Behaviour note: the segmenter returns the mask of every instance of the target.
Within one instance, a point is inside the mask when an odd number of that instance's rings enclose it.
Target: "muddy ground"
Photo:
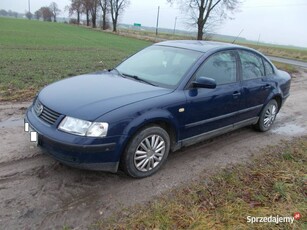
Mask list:
[[[64,226],[69,226],[76,229],[82,229],[100,219],[108,216],[119,209],[151,200],[157,195],[166,192],[170,189],[196,179],[201,175],[210,174],[227,166],[248,161],[253,156],[260,153],[260,149],[268,146],[277,144],[284,140],[307,134],[307,72],[302,70],[297,74],[293,75],[291,90],[291,95],[279,114],[272,130],[266,133],[255,132],[251,127],[244,128],[205,142],[181,150],[170,155],[166,164],[158,173],[151,177],[139,180],[129,178],[122,173],[114,174],[99,172],[94,172],[75,169],[62,165],[43,153],[43,151],[30,143],[28,134],[23,132],[23,115],[30,102],[22,103],[0,103],[0,222],[1,228],[14,229],[60,229]]]

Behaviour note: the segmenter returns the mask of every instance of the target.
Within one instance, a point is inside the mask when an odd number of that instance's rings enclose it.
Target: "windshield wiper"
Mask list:
[[[122,77],[124,77],[122,73],[116,68],[112,69],[107,70],[110,71],[108,72],[114,71],[119,75]]]
[[[150,82],[139,77],[135,75],[125,74],[127,73],[125,73],[120,74],[125,77],[128,77],[136,80],[142,82],[146,83],[153,86],[158,86]]]

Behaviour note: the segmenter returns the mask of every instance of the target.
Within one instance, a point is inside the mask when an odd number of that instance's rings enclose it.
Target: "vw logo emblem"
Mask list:
[[[40,116],[43,111],[43,105],[39,105],[37,112],[37,116]]]

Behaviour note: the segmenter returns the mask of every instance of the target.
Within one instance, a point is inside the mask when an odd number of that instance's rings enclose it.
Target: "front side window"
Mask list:
[[[248,80],[253,79],[260,78],[264,76],[264,68],[262,60],[262,58],[256,54],[252,53],[252,52],[240,50],[238,53],[239,53],[240,58],[242,66],[242,74],[243,80]]]
[[[118,66],[117,69],[123,76],[136,76],[140,79],[145,80],[151,83],[161,87],[173,88],[178,85],[181,80],[185,75],[185,74],[191,67],[203,54],[203,53],[191,50],[184,49],[172,47],[160,46],[151,46],[141,51],[129,58]]]
[[[236,58],[232,51],[226,51],[224,52],[220,52],[211,56],[203,63],[201,67],[197,70],[195,78],[204,77],[212,78],[216,81],[217,85],[226,84],[236,82]]]

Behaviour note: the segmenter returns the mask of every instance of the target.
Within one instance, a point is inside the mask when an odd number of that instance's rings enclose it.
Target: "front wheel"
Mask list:
[[[129,175],[133,177],[140,178],[146,177],[151,175],[158,171],[165,161],[168,155],[170,148],[170,138],[168,134],[165,130],[160,127],[156,126],[152,126],[144,129],[137,133],[132,139],[129,143],[122,157],[121,161],[121,165],[124,171]]]
[[[278,110],[278,105],[276,101],[277,100],[272,99],[263,109],[260,115],[258,123],[255,126],[255,128],[263,132],[267,131],[270,129],[274,122],[275,121]]]

